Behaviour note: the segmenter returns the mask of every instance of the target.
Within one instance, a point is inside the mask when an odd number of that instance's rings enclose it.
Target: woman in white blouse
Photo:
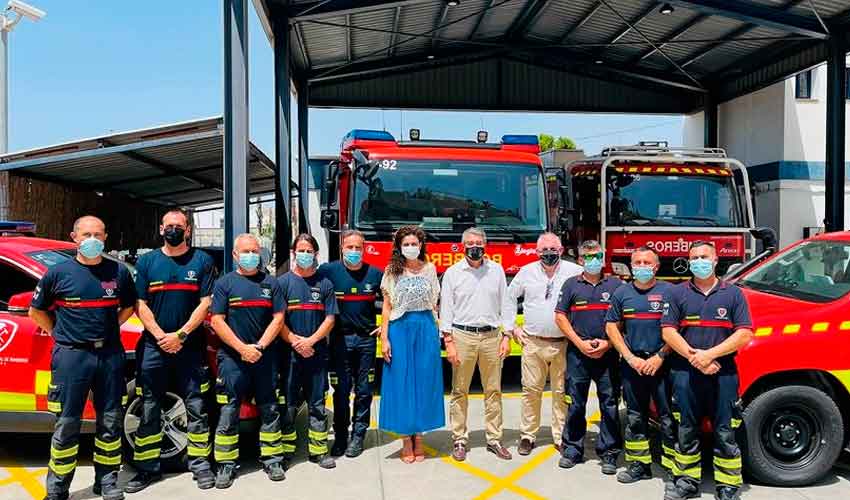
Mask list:
[[[381,284],[383,299],[381,334],[383,365],[379,426],[383,429],[403,436],[402,460],[407,463],[424,460],[422,433],[443,427],[445,422],[440,342],[435,313],[440,287],[434,265],[425,261],[425,232],[417,226],[406,226],[399,229],[394,236],[392,255]]]

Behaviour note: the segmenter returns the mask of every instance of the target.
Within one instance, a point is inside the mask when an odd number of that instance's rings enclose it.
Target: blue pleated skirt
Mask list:
[[[410,435],[438,429],[445,425],[442,371],[439,335],[433,314],[429,311],[406,312],[401,318],[390,322],[388,335],[391,346],[391,362],[383,364],[381,395],[379,414],[379,427],[384,430],[403,435]]]

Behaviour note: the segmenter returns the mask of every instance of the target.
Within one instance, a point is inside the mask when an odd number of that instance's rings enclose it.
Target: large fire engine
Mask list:
[[[486,133],[479,132],[478,141],[440,141],[420,140],[418,131],[412,130],[410,141],[397,141],[388,131],[354,130],[343,138],[340,158],[330,164],[322,195],[322,226],[330,231],[329,243],[332,259],[338,251],[338,229],[345,227],[359,229],[366,237],[364,261],[381,268],[385,267],[390,257],[394,230],[405,225],[420,225],[427,233],[427,259],[434,264],[440,274],[464,257],[460,234],[467,228],[475,226],[485,229],[488,235],[487,258],[502,265],[509,277],[517,273],[521,266],[536,259],[535,245],[538,235],[549,228],[546,192],[537,136],[505,135],[499,144],[486,143]]]
[[[563,168],[548,172],[551,185],[558,183],[561,206],[560,223],[566,248],[575,256],[579,242],[588,239],[599,240],[606,252],[606,271],[625,277],[629,275],[629,263],[632,250],[643,245],[652,247],[662,256],[659,277],[673,281],[689,279],[687,256],[690,243],[697,240],[706,240],[715,243],[720,259],[718,271],[721,275],[734,263],[740,263],[754,251],[754,240],[750,234],[754,223],[747,173],[743,165],[719,148],[692,149],[672,148],[665,143],[642,143],[636,146],[612,147],[603,150],[600,155],[572,161]]]

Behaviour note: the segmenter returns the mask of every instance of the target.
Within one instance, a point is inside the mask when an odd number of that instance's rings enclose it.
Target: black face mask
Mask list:
[[[469,247],[465,248],[465,253],[466,257],[473,261],[477,261],[482,259],[484,255],[484,248],[475,246],[476,247]]]
[[[175,227],[167,227],[163,232],[163,236],[166,242],[171,246],[178,246],[185,242],[185,231],[183,228]]]
[[[553,252],[547,252],[540,255],[540,259],[543,264],[550,267],[558,263],[560,259],[560,254]]]

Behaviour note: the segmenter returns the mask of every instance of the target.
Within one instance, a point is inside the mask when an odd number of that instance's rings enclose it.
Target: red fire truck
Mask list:
[[[754,238],[750,235],[754,222],[746,168],[738,161],[728,157],[722,148],[693,149],[673,148],[658,142],[631,146],[606,148],[600,155],[570,162],[563,170],[549,173],[548,178],[560,184],[561,213],[559,219],[566,249],[575,255],[579,242],[588,239],[598,239],[606,251],[606,271],[625,277],[629,275],[630,255],[635,248],[645,245],[655,248],[661,256],[660,277],[673,281],[689,279],[687,256],[690,242],[697,240],[711,240],[717,247],[720,259],[718,271],[721,275],[734,263],[739,263],[754,252]]]
[[[505,135],[499,144],[486,143],[486,132],[479,132],[478,141],[438,141],[420,140],[418,131],[412,130],[410,141],[397,141],[388,131],[354,130],[343,138],[340,159],[331,163],[322,192],[322,225],[330,232],[329,245],[332,259],[337,255],[339,229],[345,227],[358,229],[366,235],[364,261],[383,268],[390,258],[393,232],[403,225],[419,225],[427,232],[427,259],[435,265],[440,273],[464,257],[460,233],[472,226],[484,228],[488,235],[487,257],[502,265],[509,276],[516,274],[521,266],[536,259],[535,248],[536,238],[549,227],[546,193],[537,136]]]

